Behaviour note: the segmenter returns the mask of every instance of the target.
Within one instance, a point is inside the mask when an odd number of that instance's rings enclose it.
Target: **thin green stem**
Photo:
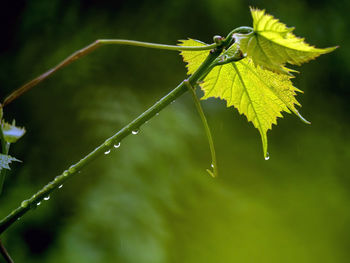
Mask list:
[[[187,86],[190,91],[194,101],[194,103],[202,121],[205,131],[208,141],[211,154],[212,162],[211,167],[213,168],[213,172],[209,169],[207,169],[207,172],[213,177],[219,176],[218,175],[218,171],[216,158],[216,154],[213,140],[209,126],[203,110],[199,101],[196,94],[195,89],[188,81],[185,81],[185,82]]]
[[[1,118],[0,120],[0,136],[2,152],[4,154],[8,154],[10,145],[11,144],[5,141],[5,136],[4,136],[2,124],[3,120]],[[5,261],[9,263],[13,263],[13,261],[0,239],[0,253],[5,260]],[[0,195],[1,195],[5,178],[6,176],[6,169],[1,169],[0,174]]]
[[[3,103],[2,107],[4,107],[16,99],[24,93],[28,91],[41,82],[46,79],[59,70],[64,67],[70,64],[74,61],[80,58],[85,56],[93,51],[99,47],[105,45],[124,45],[166,50],[179,51],[191,50],[194,51],[211,50],[219,45],[215,43],[210,45],[197,47],[195,46],[186,46],[168,45],[152,43],[136,41],[131,40],[115,39],[100,39],[85,47],[75,52],[54,67],[27,83],[11,93],[10,95],[6,97]]]
[[[3,245],[1,241],[0,242],[0,253],[3,257],[7,263],[12,263],[14,262],[10,256],[6,249]]]
[[[125,45],[142,47],[149,48],[166,50],[179,51],[197,51],[210,50],[218,46],[216,43],[210,44],[212,45],[202,46],[186,46],[170,45],[153,43],[137,41],[132,40],[114,39],[100,39],[102,40],[97,40],[102,44],[112,44]]]
[[[36,207],[39,202],[40,202],[52,192],[57,189],[69,179],[71,178],[91,162],[108,151],[110,151],[114,144],[118,144],[123,139],[131,134],[133,130],[137,130],[143,124],[154,116],[160,111],[167,106],[174,100],[178,98],[188,90],[186,81],[182,81],[178,86],[131,122],[91,152],[75,164],[72,165],[60,175],[59,175],[30,198],[22,202],[20,206],[11,212],[10,214],[0,221],[0,234],[2,233],[22,216],[32,208]],[[195,72],[187,80],[191,85],[195,85],[196,83],[206,71],[206,70],[210,65],[220,54],[225,46],[219,46],[212,50],[211,50],[207,58]]]
[[[253,28],[246,26],[242,26],[233,30],[226,36],[224,45],[229,46],[233,43],[233,35],[236,34],[249,34],[253,32],[254,30]]]
[[[1,121],[0,119],[0,134],[1,146],[2,152],[3,154],[7,154],[8,152],[8,146],[6,141],[5,138],[3,131],[2,119]]]

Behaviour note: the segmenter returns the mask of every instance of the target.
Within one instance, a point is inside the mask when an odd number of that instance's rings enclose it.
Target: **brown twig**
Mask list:
[[[168,45],[152,43],[131,40],[115,39],[101,39],[95,41],[89,45],[75,52],[69,56],[57,65],[19,88],[6,97],[1,106],[4,107],[20,96],[24,93],[32,88],[41,82],[46,79],[54,73],[78,59],[90,53],[100,46],[113,44],[122,45],[135,46],[149,48],[168,50],[179,51],[189,50],[196,51],[209,50],[214,48],[219,45],[215,43],[210,45],[202,46],[186,46]]]
[[[14,262],[8,253],[6,249],[3,245],[0,239],[0,253],[6,261],[8,263],[14,263]]]
[[[32,88],[41,82],[60,69],[68,65],[79,58],[80,58],[88,54],[97,48],[100,44],[98,40],[91,44],[75,52],[60,63],[54,67],[42,74],[36,78],[25,84],[18,89],[13,92],[8,96],[5,99],[3,103],[2,107],[4,107],[20,96],[24,93]]]

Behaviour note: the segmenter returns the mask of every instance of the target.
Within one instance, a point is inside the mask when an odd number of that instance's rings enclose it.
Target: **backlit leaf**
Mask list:
[[[251,13],[253,20],[253,32],[247,35],[241,34],[234,34],[236,41],[240,45],[240,49],[250,57],[256,65],[260,65],[264,68],[281,73],[288,73],[288,69],[283,67],[287,63],[294,65],[300,65],[305,62],[307,62],[323,54],[333,51],[336,47],[320,49],[305,43],[303,38],[296,37],[292,32],[295,28],[289,28],[271,15],[265,13],[265,10],[260,10],[251,8]]]
[[[236,62],[232,62],[214,67],[204,79],[200,85],[204,93],[203,99],[213,97],[222,99],[226,101],[227,107],[234,106],[240,113],[245,115],[250,122],[259,130],[263,145],[264,156],[267,158],[267,131],[272,128],[272,124],[276,124],[277,117],[282,117],[281,112],[284,111],[289,113],[293,112],[306,122],[301,116],[294,105],[300,105],[295,98],[296,91],[300,91],[293,86],[289,75],[278,74],[254,65],[250,58],[245,58]],[[195,70],[204,60],[209,53],[208,51],[182,51],[181,54],[185,62],[187,62],[188,73],[192,74]],[[206,45],[202,43],[192,39],[183,41],[181,45],[191,46]],[[232,49],[237,49],[235,44],[224,53],[232,53]]]

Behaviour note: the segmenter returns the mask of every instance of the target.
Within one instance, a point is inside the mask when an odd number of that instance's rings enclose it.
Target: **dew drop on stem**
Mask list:
[[[62,184],[57,187],[60,189],[64,186]]]
[[[39,202],[35,205],[39,206],[41,203],[42,202]]]
[[[134,135],[138,134],[139,132],[139,130],[133,130],[132,133]]]
[[[110,149],[106,151],[103,153],[107,155],[112,151]]]
[[[265,157],[265,160],[269,160],[270,158],[268,151]]]
[[[45,199],[43,200],[48,201],[50,198],[50,196],[48,196],[43,198]]]
[[[116,144],[115,143],[114,148],[119,148],[121,143],[120,142]]]

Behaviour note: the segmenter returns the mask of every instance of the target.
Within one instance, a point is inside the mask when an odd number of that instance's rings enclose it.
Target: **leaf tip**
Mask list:
[[[298,110],[295,109],[294,112],[300,119],[300,120],[306,124],[311,125],[311,122],[307,120],[300,114]]]
[[[328,47],[330,48],[325,48],[327,54],[328,53],[329,53],[339,48],[341,46],[336,45],[338,46]]]
[[[218,176],[209,169],[206,169],[206,170],[212,178],[216,178]]]

